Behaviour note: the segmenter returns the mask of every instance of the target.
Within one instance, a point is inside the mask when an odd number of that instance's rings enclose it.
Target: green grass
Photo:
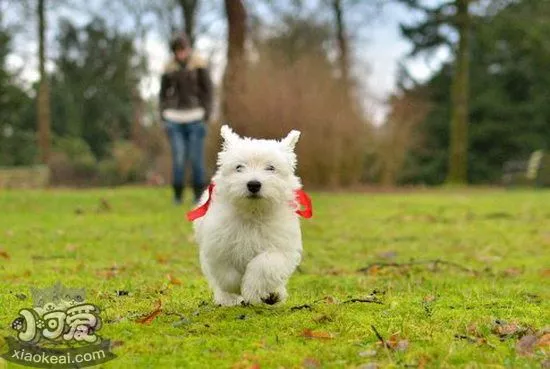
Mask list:
[[[100,334],[116,342],[118,358],[102,366],[106,368],[251,368],[257,363],[262,368],[353,368],[373,362],[382,367],[468,367],[519,368],[538,367],[547,359],[548,347],[536,348],[530,357],[516,354],[517,335],[502,339],[493,332],[495,319],[512,322],[523,328],[538,332],[550,324],[549,281],[550,255],[550,192],[473,191],[388,194],[313,194],[315,218],[302,221],[305,253],[302,265],[289,282],[290,299],[282,306],[220,308],[214,305],[199,266],[197,249],[191,239],[191,225],[184,220],[185,209],[171,206],[167,189],[107,189],[81,191],[62,190],[0,192],[0,250],[6,251],[10,259],[0,257],[0,337],[13,336],[10,326],[19,309],[32,306],[31,298],[21,300],[15,294],[30,294],[30,287],[48,287],[58,280],[69,286],[87,288],[87,300],[101,307],[104,324]],[[364,273],[357,270],[372,263],[421,261],[438,259],[453,262],[476,271],[472,273],[456,266],[424,264],[398,267],[375,267]],[[409,344],[404,350],[385,350],[378,342],[371,325],[387,340],[395,333]],[[139,324],[135,320],[151,312],[160,298],[164,310],[150,325]],[[371,296],[374,290],[382,304],[343,301]],[[308,329],[333,338],[307,338],[302,334]],[[101,198],[110,204],[111,210],[101,210]],[[181,281],[181,285],[169,283],[168,274]],[[0,360],[0,368],[17,366]],[[116,296],[119,290],[129,291],[129,296]],[[0,340],[0,354],[8,347]],[[310,308],[290,309],[306,303]]]

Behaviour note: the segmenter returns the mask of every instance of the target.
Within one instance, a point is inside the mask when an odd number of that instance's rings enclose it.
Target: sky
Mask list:
[[[443,48],[428,60],[424,58],[404,59],[412,47],[400,34],[399,23],[414,21],[416,16],[400,5],[390,4],[383,7],[368,27],[362,27],[355,42],[354,62],[355,61],[354,73],[358,80],[360,101],[375,124],[381,124],[388,111],[387,100],[396,90],[397,75],[399,64],[403,59],[411,75],[418,80],[423,81],[439,68],[442,62],[449,58],[449,52]],[[155,96],[158,92],[160,75],[164,65],[170,56],[167,47],[165,37],[151,31],[145,43],[145,48],[149,61],[150,76],[142,82],[141,90],[144,96]],[[8,57],[8,66],[15,70],[19,70],[22,81],[28,85],[38,79],[36,52],[37,44],[27,32],[24,43],[16,42],[15,52]],[[210,58],[213,77],[214,81],[220,81],[225,63],[224,25],[214,24],[214,37],[208,35],[197,38],[196,50]],[[84,24],[88,18],[75,10],[61,10],[51,11],[48,18],[50,24],[55,25],[61,17],[67,17],[76,22]],[[52,44],[55,37],[55,27],[50,27],[48,38]],[[46,67],[52,71],[55,67],[51,61]],[[12,9],[0,9],[9,16]],[[99,0],[89,0],[90,4],[99,4]],[[438,0],[426,0],[429,4]],[[96,11],[101,12],[102,9],[96,7]],[[355,33],[352,28],[349,33]]]

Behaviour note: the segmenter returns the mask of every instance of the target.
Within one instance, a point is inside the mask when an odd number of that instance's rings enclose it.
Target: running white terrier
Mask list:
[[[202,205],[188,214],[189,220],[194,220],[195,233],[200,249],[200,258],[202,269],[213,291],[215,303],[224,306],[265,303],[271,305],[285,300],[287,296],[286,285],[289,278],[301,261],[302,245],[300,225],[298,216],[311,217],[311,201],[301,189],[300,179],[295,175],[296,155],[293,151],[301,133],[293,130],[282,141],[245,138],[240,137],[225,125],[220,129],[224,141],[222,150],[218,155],[218,169],[209,188],[201,200]],[[302,204],[306,210],[299,209]]]

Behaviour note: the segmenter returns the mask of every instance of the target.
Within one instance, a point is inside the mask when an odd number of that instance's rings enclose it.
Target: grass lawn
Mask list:
[[[126,188],[77,191],[69,190],[0,192],[0,337],[14,336],[11,324],[20,309],[31,307],[30,287],[48,287],[58,280],[70,287],[86,287],[88,301],[101,307],[103,326],[99,334],[114,341],[117,358],[101,366],[107,368],[370,368],[382,367],[415,368],[467,367],[472,368],[529,368],[550,367],[549,327],[550,319],[550,192],[498,191],[438,192],[390,194],[313,194],[315,218],[302,221],[305,253],[302,265],[289,284],[290,299],[282,306],[220,308],[214,305],[199,266],[197,249],[192,241],[191,225],[184,220],[185,209],[171,206],[167,189]],[[153,312],[160,299],[162,309],[147,325],[137,322]],[[17,366],[0,359],[0,368]],[[0,338],[0,354],[8,349]],[[536,336],[533,340],[519,340],[523,337]],[[381,302],[359,302],[352,299]]]

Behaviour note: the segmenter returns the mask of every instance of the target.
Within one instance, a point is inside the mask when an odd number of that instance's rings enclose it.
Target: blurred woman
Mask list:
[[[206,131],[206,124],[209,120],[212,108],[213,90],[206,61],[193,51],[186,36],[182,35],[173,39],[170,44],[173,58],[166,66],[161,78],[159,102],[161,118],[171,145],[173,170],[172,184],[175,204],[181,204],[183,199],[185,176],[185,167],[187,162],[191,163],[194,201],[197,202],[206,185],[204,162],[204,146]]]

